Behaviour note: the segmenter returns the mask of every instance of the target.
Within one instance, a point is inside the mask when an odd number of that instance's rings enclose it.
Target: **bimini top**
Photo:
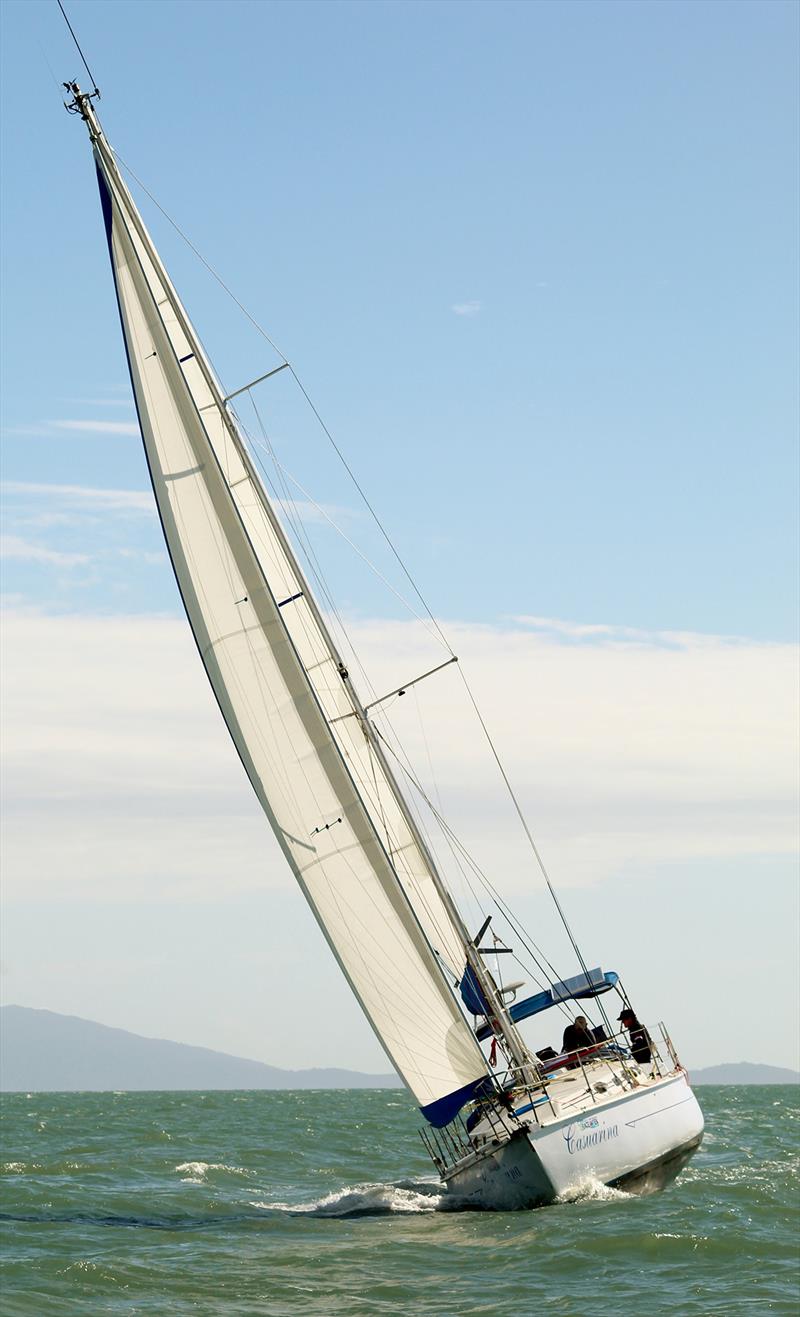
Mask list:
[[[590,971],[553,984],[547,989],[535,995],[513,1004],[509,1008],[511,1019],[516,1023],[542,1012],[562,1001],[583,999],[596,997],[616,986],[619,976],[613,971],[604,972],[598,967]],[[477,1027],[476,1036],[481,1041],[491,1036],[492,1031],[488,1022]]]

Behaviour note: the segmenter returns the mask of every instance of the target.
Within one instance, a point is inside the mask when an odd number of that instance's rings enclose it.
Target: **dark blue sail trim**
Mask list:
[[[116,277],[113,265],[112,236],[113,213],[111,196],[105,178],[97,161],[95,161],[98,184],[100,193],[101,205],[109,252],[112,257],[112,274]]]
[[[577,976],[583,981],[583,985],[574,991],[563,991],[567,984],[560,984],[514,1004],[509,1007],[509,1013],[512,1021],[516,1023],[546,1010],[560,1002],[568,1000],[580,1000],[594,998],[611,989],[617,984],[618,976],[615,972],[610,971],[605,973],[599,981],[586,985],[586,975]],[[476,1031],[476,1037],[481,1041],[488,1039],[493,1032],[488,1023],[482,1023]]]
[[[491,1076],[485,1075],[461,1088],[419,1109],[428,1123],[435,1127],[440,1128],[450,1123],[464,1106],[470,1101],[483,1096],[488,1097],[494,1094],[496,1090]]]

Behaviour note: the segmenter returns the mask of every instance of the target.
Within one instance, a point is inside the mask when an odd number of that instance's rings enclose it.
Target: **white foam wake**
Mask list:
[[[295,1203],[259,1200],[252,1203],[252,1207],[296,1215],[306,1215],[320,1217],[346,1217],[368,1215],[429,1213],[441,1210],[446,1198],[446,1190],[439,1183],[366,1183],[346,1187],[311,1202]]]
[[[207,1183],[208,1173],[216,1171],[246,1177],[250,1177],[253,1173],[245,1168],[219,1163],[208,1163],[201,1161],[190,1161],[178,1165],[174,1168],[177,1173],[185,1172],[182,1178],[185,1183],[192,1183],[203,1184]]]
[[[631,1196],[620,1189],[606,1185],[594,1176],[590,1174],[579,1181],[571,1185],[558,1196],[557,1201],[561,1203],[569,1203],[593,1201],[601,1201],[608,1202],[625,1200]]]

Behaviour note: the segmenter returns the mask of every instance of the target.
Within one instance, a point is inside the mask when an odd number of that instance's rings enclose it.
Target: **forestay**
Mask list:
[[[359,704],[261,484],[222,400],[222,393],[142,223],[87,101],[82,110],[92,136],[124,335],[147,459],[166,540],[193,633],[221,710],[259,800],[343,970],[392,1061],[432,1121],[454,1105],[439,1101],[462,1089],[465,1097],[488,1074],[485,1060],[459,1008],[441,964],[458,967],[464,959],[464,938],[434,883],[428,857],[368,730]]]

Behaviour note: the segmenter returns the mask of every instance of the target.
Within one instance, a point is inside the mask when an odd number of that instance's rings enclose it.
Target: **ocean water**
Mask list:
[[[428,1317],[628,1314],[637,1317],[797,1313],[800,1090],[790,1087],[700,1088],[707,1124],[704,1146],[673,1187],[642,1198],[588,1184],[574,1200],[534,1211],[499,1214],[449,1210],[417,1135],[418,1117],[405,1093],[391,1091],[60,1094],[7,1095],[2,1099],[0,1311],[3,1317],[120,1314],[258,1314],[264,1317],[359,1317],[376,1314]]]

